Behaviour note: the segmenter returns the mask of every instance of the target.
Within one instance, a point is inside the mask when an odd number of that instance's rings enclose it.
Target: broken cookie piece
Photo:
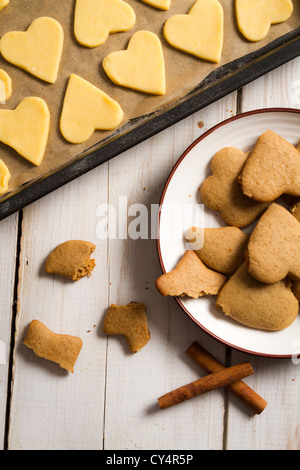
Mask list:
[[[90,258],[96,247],[96,246],[90,242],[78,240],[70,240],[59,245],[51,252],[46,261],[45,266],[45,271],[50,274],[56,274],[70,279],[74,281],[77,281],[86,276],[91,276],[95,265],[95,260]]]
[[[147,344],[150,339],[150,334],[147,321],[145,305],[142,303],[132,302],[124,306],[112,304],[108,310],[104,319],[103,330],[106,335],[120,335],[125,336],[131,353],[135,353],[139,351]]]
[[[54,333],[38,320],[33,320],[30,324],[28,328],[24,342],[24,345],[33,350],[36,355],[50,361],[57,363],[62,368],[74,374],[74,366],[83,344],[80,338],[63,334],[58,334]]]
[[[202,262],[195,252],[191,250],[187,250],[181,259],[173,270],[159,277],[156,281],[156,287],[163,296],[186,296],[196,298],[206,295],[216,295],[227,281],[227,277],[224,275],[207,268]]]

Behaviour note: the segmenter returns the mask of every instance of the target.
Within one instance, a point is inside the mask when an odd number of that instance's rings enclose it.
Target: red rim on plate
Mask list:
[[[157,250],[159,259],[163,274],[165,274],[166,270],[163,262],[160,243],[160,226],[161,210],[168,187],[173,176],[179,166],[183,160],[196,145],[197,145],[210,134],[219,128],[231,122],[242,118],[248,116],[265,113],[281,113],[279,112],[300,114],[300,110],[293,108],[261,108],[263,109],[254,110],[242,113],[227,119],[219,123],[208,130],[194,141],[185,151],[178,160],[171,171],[164,186],[160,200],[159,206],[160,208],[158,216],[157,229]],[[174,299],[180,307],[193,321],[196,324],[207,334],[221,343],[229,347],[238,351],[256,356],[280,359],[292,359],[293,354],[281,355],[262,353],[245,349],[239,346],[237,346],[223,339],[208,329],[197,320],[195,318],[188,310],[181,301],[179,297],[174,297]]]

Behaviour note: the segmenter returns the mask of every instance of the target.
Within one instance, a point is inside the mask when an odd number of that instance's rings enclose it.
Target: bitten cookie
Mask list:
[[[248,158],[241,173],[240,180],[243,193],[254,200],[264,202],[272,202],[283,194],[287,194],[293,196],[300,196],[300,153],[295,147],[283,138],[270,130],[266,130],[258,139],[254,148]]]
[[[74,366],[83,344],[81,339],[77,337],[67,335],[57,334],[48,329],[47,327],[37,320],[33,320],[28,327],[24,343],[27,347],[33,350],[36,355],[50,361],[57,363],[62,368],[72,373],[74,372]]]
[[[156,287],[163,296],[186,296],[196,298],[206,295],[216,295],[225,283],[227,279],[224,275],[211,270],[206,267],[193,250],[187,250],[179,262],[173,270],[159,277],[156,281]]]
[[[115,305],[111,305],[106,314],[103,325],[103,330],[106,335],[120,335],[125,336],[130,350],[133,353],[140,351],[148,342],[151,339],[147,321],[145,305],[142,303],[132,302],[125,306]]]
[[[201,187],[201,197],[205,206],[214,211],[219,211],[222,218],[226,224],[240,228],[248,226],[258,218],[268,206],[266,203],[257,203],[243,195],[241,187],[238,180],[239,176],[248,157],[249,153],[245,153],[238,149],[233,147],[226,147],[217,152],[212,159],[211,164],[212,175],[205,179]]]
[[[94,251],[96,246],[90,242],[78,240],[70,240],[59,245],[51,252],[46,261],[45,266],[45,271],[48,273],[56,274],[70,279],[76,281],[86,276],[91,276],[93,270],[95,266],[95,260],[90,258]]]
[[[254,278],[261,282],[269,284],[277,282],[289,275],[293,280],[300,280],[300,224],[294,216],[290,212],[280,205],[273,203],[261,217],[251,235],[247,249],[247,258],[249,266],[249,272]]]
[[[238,322],[253,328],[274,331],[283,329],[291,325],[298,315],[299,307],[298,301],[284,281],[280,281],[269,285],[258,282],[249,274],[246,261],[229,280],[221,290],[217,298],[217,308],[222,310],[226,316],[229,316]]]
[[[191,227],[186,234],[186,240],[191,243],[195,243],[197,231],[204,232],[204,242],[202,247],[198,249],[195,247],[194,251],[207,267],[224,274],[233,274],[245,260],[244,255],[246,250],[250,235],[245,233],[237,227],[201,228]]]

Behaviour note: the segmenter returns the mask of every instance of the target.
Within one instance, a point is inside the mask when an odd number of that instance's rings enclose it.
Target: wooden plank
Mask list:
[[[291,360],[279,360],[250,357],[255,373],[247,382],[252,387],[267,400],[268,405],[261,415],[255,416],[250,412],[237,404],[235,399],[230,397],[230,405],[228,415],[227,449],[286,450],[296,450],[300,449],[299,428],[299,392],[296,386],[300,379],[300,368]],[[299,98],[295,93],[297,91],[293,85],[298,79],[300,70],[300,59],[298,58],[252,83],[243,89],[242,111],[266,107],[297,107]],[[250,359],[247,355],[233,352],[232,359],[233,363]]]
[[[1,280],[0,313],[0,321],[0,450],[4,449],[5,430],[6,420],[6,408],[7,402],[9,370],[12,324],[15,277],[17,243],[18,229],[18,214],[15,214],[0,223],[0,256],[2,269]]]
[[[21,252],[20,258],[19,301],[19,314],[17,320],[16,343],[14,358],[14,371],[9,433],[9,449],[57,450],[101,449],[103,440],[103,424],[106,352],[106,340],[101,340],[99,319],[108,302],[107,261],[107,241],[97,243],[96,230],[97,219],[96,212],[98,204],[107,201],[108,167],[104,165],[39,201],[24,210]],[[83,341],[83,347],[75,366],[74,376],[55,364],[38,357],[22,343],[28,324],[34,319],[38,319],[54,332],[79,336]],[[44,273],[44,261],[52,249],[60,243],[71,239],[82,239],[96,243],[96,267],[92,278],[85,278],[76,283]]]
[[[145,302],[151,335],[151,341],[136,356],[128,353],[125,340],[118,337],[109,337],[108,344],[105,433],[105,449],[222,449],[223,440],[224,392],[219,390],[168,410],[159,410],[157,403],[158,396],[206,374],[186,356],[185,351],[195,339],[223,361],[227,349],[213,340],[200,330],[181,310],[173,299],[161,297],[155,288],[154,281],[161,273],[156,250],[156,240],[148,239],[133,240],[129,238],[122,240],[118,239],[109,241],[110,277],[110,303],[125,304],[131,301]],[[119,196],[127,196],[128,208],[133,204],[144,204],[149,214],[152,203],[158,205],[164,184],[174,163],[195,139],[209,128],[232,114],[236,105],[236,93],[188,118],[133,149],[109,164],[109,201],[114,207],[119,208]],[[124,217],[121,227],[123,235],[128,233],[128,226],[133,219]],[[198,121],[203,121],[203,128],[199,128]]]

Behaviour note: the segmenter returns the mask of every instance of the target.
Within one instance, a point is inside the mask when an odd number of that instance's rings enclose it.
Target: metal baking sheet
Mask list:
[[[201,109],[268,72],[298,56],[300,52],[300,27],[275,40],[258,50],[217,68],[204,79],[194,90],[170,105],[154,112],[129,121],[119,132],[115,133],[97,145],[82,153],[71,162],[54,171],[49,172],[40,178],[25,184],[16,190],[1,198],[0,203],[0,220],[22,209],[28,205],[116,156],[197,111]]]

